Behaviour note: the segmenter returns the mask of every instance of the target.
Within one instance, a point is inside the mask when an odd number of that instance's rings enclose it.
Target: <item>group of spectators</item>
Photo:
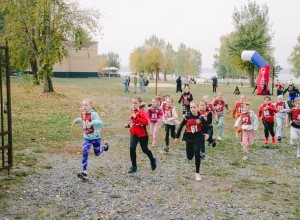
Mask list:
[[[133,93],[137,94],[137,86],[139,83],[140,93],[148,93],[149,90],[148,89],[149,81],[147,77],[146,76],[144,77],[141,73],[138,78],[137,74],[136,72],[133,79],[134,87]],[[129,92],[130,76],[128,75],[126,75],[123,80],[123,83],[125,88],[125,92]]]

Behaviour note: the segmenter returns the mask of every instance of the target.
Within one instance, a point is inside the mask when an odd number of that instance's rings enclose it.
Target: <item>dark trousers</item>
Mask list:
[[[184,115],[190,113],[190,105],[182,105],[182,110]]]
[[[212,143],[213,141],[213,125],[209,125],[211,126],[208,126],[207,133],[209,136],[208,143]]]
[[[152,165],[156,163],[155,162],[152,152],[148,149],[148,135],[143,137],[138,137],[135,135],[131,134],[130,137],[130,156],[132,164],[133,167],[137,167],[136,158],[136,147],[139,142],[142,149],[142,150],[148,157]]]
[[[213,93],[217,92],[216,91],[216,87],[217,86],[213,85]]]
[[[201,148],[203,148],[204,143],[204,139],[194,142],[186,142],[186,154],[188,159],[191,160],[192,160],[195,155],[195,163],[196,173],[199,173],[200,169],[201,160],[200,153]]]
[[[274,122],[267,122],[263,120],[262,121],[264,126],[264,130],[265,138],[268,138],[269,136],[269,132],[273,138],[275,136],[274,129]]]
[[[182,92],[182,90],[181,86],[177,86],[176,90],[176,94],[178,91]]]
[[[169,137],[171,131],[171,136],[174,140],[175,138],[175,125],[173,125],[165,124],[165,142],[166,146],[169,146]]]

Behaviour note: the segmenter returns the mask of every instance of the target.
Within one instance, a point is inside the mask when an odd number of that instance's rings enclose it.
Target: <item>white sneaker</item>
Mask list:
[[[248,156],[249,155],[245,154],[242,159],[243,160],[248,160]]]
[[[297,158],[300,158],[300,148],[298,148],[297,151]]]
[[[195,177],[197,181],[200,181],[201,179],[201,177],[199,173],[195,173]]]
[[[221,137],[220,135],[218,138],[218,139],[220,142],[222,138]]]

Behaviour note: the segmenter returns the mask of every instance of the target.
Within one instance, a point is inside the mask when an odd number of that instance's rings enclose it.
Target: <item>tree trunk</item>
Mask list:
[[[31,60],[30,63],[33,75],[33,81],[34,85],[40,85],[40,83],[38,75],[38,68],[37,61],[35,60]]]
[[[253,89],[254,88],[256,84],[254,80],[255,79],[254,74],[254,68],[255,70],[254,65],[253,67],[252,65],[248,71],[248,76],[250,81],[250,85]]]
[[[164,75],[164,81],[167,81],[167,72],[165,70]]]
[[[46,93],[50,92],[54,92],[53,87],[52,81],[51,78],[48,73],[46,73],[44,74],[43,83],[44,81],[43,88],[43,92]]]

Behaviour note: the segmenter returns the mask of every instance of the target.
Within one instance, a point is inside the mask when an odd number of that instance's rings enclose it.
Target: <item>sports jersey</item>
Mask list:
[[[207,122],[202,115],[198,112],[197,116],[192,115],[192,113],[187,114],[179,126],[178,130],[175,137],[178,138],[179,138],[182,130],[185,125],[186,127],[186,129],[183,135],[183,140],[189,142],[195,142],[201,140],[203,140],[203,134],[207,134]]]
[[[275,107],[272,103],[267,103],[269,104],[263,103],[265,104],[262,104],[259,110],[259,112],[258,117],[262,117],[262,121],[263,120],[267,122],[274,122],[274,116],[277,111]]]

